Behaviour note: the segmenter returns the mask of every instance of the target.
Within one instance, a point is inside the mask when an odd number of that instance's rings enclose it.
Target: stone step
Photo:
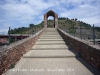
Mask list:
[[[62,39],[62,37],[41,37],[38,39]]]
[[[57,31],[44,31],[44,33],[60,33]]]
[[[44,30],[44,32],[59,32],[56,30]]]
[[[55,28],[48,28],[44,30],[51,30],[49,31],[54,30],[58,30]]]
[[[56,30],[56,28],[47,28],[44,30]]]
[[[61,45],[56,44],[58,45],[35,45],[31,48],[33,49],[40,48],[67,48],[69,47],[64,44],[63,45],[59,44]]]
[[[55,32],[60,33],[56,30],[45,30],[44,33],[46,32],[53,33],[51,32],[57,33]]]
[[[42,34],[41,36],[61,36],[59,34],[55,35],[47,35],[49,34],[45,35]]]
[[[53,32],[49,31],[51,32],[49,32],[48,31],[43,33],[60,33],[57,31]]]
[[[64,39],[37,39],[40,41],[52,41],[50,42],[55,41],[64,41]]]
[[[44,35],[60,35],[58,34],[41,34]]]
[[[78,53],[74,53],[68,50],[32,50],[30,51],[26,54],[25,53],[24,57],[45,57],[43,58],[48,57],[60,57],[58,58],[63,57],[75,57],[80,55]]]
[[[23,58],[74,58],[79,57],[81,56],[23,56]]]
[[[56,44],[57,45],[61,45],[66,44],[68,43],[37,43],[34,45],[55,45]]]
[[[44,31],[53,32],[53,31],[57,32],[57,30],[46,30]]]
[[[58,33],[42,33],[45,34],[60,34]]]
[[[48,30],[51,29],[57,29],[55,28],[44,28]]]
[[[63,41],[51,41],[53,42],[49,41],[37,41],[36,44],[53,44],[60,43],[58,44],[62,43],[66,43]]]
[[[42,36],[39,38],[63,38],[60,36]]]
[[[53,31],[54,30],[50,31],[46,31],[45,29],[44,33],[59,33],[57,30]]]
[[[35,49],[30,49],[33,50],[69,50],[69,48],[37,48]]]
[[[51,36],[45,36],[47,37],[43,36],[39,37],[42,38],[63,38],[60,36],[53,36],[49,37]]]
[[[55,32],[51,33],[46,32],[42,34],[60,34],[58,33],[53,33]]]
[[[54,30],[50,31],[46,31],[45,29],[44,33],[47,32],[52,33],[53,31]],[[55,33],[59,33],[56,29],[55,32]]]
[[[41,35],[41,37],[62,37],[59,35]]]

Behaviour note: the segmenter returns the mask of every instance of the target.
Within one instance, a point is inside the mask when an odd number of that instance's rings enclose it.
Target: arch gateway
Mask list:
[[[44,27],[47,28],[47,21],[49,16],[53,16],[54,18],[54,28],[57,28],[58,26],[58,15],[53,11],[52,10],[48,11],[45,15],[44,13]]]

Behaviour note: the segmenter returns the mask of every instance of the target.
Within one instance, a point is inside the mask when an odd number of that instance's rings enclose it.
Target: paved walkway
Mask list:
[[[36,43],[29,52],[25,54],[15,67],[14,69],[11,69],[4,74],[5,75],[100,75],[100,73],[95,69],[87,63],[73,50],[72,49],[67,43],[67,41],[66,43],[59,34],[57,30],[53,28],[47,28],[43,34],[41,36]]]

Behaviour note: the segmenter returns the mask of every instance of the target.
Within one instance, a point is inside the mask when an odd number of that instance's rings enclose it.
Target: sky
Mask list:
[[[100,0],[0,0],[0,34],[6,34],[8,30],[8,29],[10,26],[13,30],[13,28],[24,27],[28,27],[30,23],[36,24],[34,25],[41,23],[39,22],[43,21],[43,15],[50,10],[52,10],[59,15],[57,16],[60,17],[67,17],[71,19],[76,18],[81,21],[85,22],[92,25],[94,24],[95,26],[99,26],[100,28]],[[54,19],[51,17],[49,17],[49,19]]]

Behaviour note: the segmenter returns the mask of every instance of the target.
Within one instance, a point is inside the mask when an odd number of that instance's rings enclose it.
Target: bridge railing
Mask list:
[[[45,27],[39,26],[35,26],[31,28],[30,29],[28,32],[28,36],[36,34],[37,32],[44,28]]]
[[[90,42],[92,43],[90,44],[94,44],[95,46],[95,44],[99,45],[100,43],[100,31],[99,33],[96,29],[95,31],[95,27],[93,24],[93,27],[87,27],[87,28],[80,25],[78,26],[80,27],[73,27],[75,26],[71,27],[68,27],[68,25],[60,25],[59,23],[58,28],[59,28],[71,35],[75,37],[77,37],[81,39],[82,40],[86,40]]]
[[[7,44],[10,45],[10,43],[18,41],[23,39],[27,37],[33,36],[34,35],[44,28],[45,27],[39,26],[36,25],[36,26],[30,28],[27,32],[28,33],[23,33],[23,31],[20,31],[21,34],[14,34],[13,37],[14,35],[16,36],[12,38],[11,36],[12,35],[10,31],[11,31],[11,28],[9,26],[9,34],[7,35],[9,35]],[[14,40],[12,42],[11,38],[12,39]]]

